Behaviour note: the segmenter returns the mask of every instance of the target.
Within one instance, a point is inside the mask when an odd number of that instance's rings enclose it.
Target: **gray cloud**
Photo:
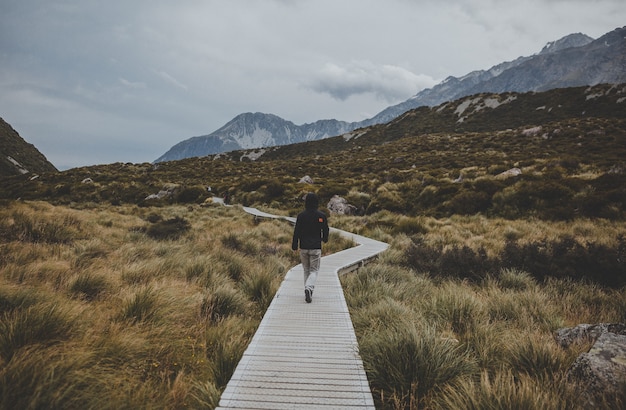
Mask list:
[[[426,75],[417,75],[401,67],[390,65],[377,66],[369,61],[361,61],[342,66],[328,62],[313,80],[310,86],[314,91],[327,94],[338,100],[344,101],[354,95],[361,94],[373,94],[377,98],[388,103],[396,102],[402,99],[406,99],[423,89],[435,85],[438,81]]]

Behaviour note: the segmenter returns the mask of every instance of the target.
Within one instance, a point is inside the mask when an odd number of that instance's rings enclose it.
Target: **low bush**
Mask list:
[[[626,236],[619,235],[614,246],[592,243],[583,244],[570,237],[525,243],[514,239],[508,241],[500,254],[490,257],[482,247],[477,251],[467,246],[452,245],[446,248],[426,244],[422,236],[414,236],[412,245],[405,251],[407,265],[420,272],[427,272],[435,276],[450,277],[480,281],[491,275],[504,275],[503,281],[508,281],[511,286],[523,285],[528,279],[516,278],[511,274],[511,270],[527,272],[538,281],[545,281],[548,277],[571,278],[595,282],[609,287],[618,288],[626,284],[626,264],[622,263],[626,254]]]
[[[560,239],[522,244],[517,241],[508,241],[500,258],[499,264],[503,268],[516,268],[528,272],[534,277],[541,281],[549,277],[582,279],[591,281],[614,288],[618,288],[626,284],[626,266],[623,262],[626,251],[626,236],[618,235],[616,247],[591,243],[583,244],[570,237],[565,237]]]
[[[453,245],[447,249],[426,245],[422,237],[414,237],[412,246],[409,247],[406,252],[406,260],[409,266],[420,272],[425,272],[442,277],[451,277],[464,279],[479,280],[483,279],[487,274],[493,270],[493,261],[489,259],[484,249],[476,251],[467,246],[461,246]]]
[[[209,197],[209,193],[205,187],[199,186],[189,186],[185,187],[178,192],[176,196],[176,202],[185,204],[192,203],[200,203]]]

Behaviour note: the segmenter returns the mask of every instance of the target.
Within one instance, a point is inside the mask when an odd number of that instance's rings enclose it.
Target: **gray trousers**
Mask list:
[[[301,249],[300,252],[301,262],[303,267],[304,273],[304,285],[305,289],[314,290],[315,284],[318,274],[320,265],[321,253],[321,249]]]

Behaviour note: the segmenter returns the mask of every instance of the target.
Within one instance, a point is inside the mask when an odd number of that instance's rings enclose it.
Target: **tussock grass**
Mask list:
[[[418,407],[433,390],[442,388],[476,372],[476,364],[464,347],[449,339],[440,338],[433,328],[426,326],[416,326],[408,322],[380,332],[367,334],[360,342],[364,365],[375,393],[381,399],[389,400],[394,403]]]
[[[166,206],[155,208],[77,204],[74,209],[42,203],[15,203],[0,210],[1,232],[14,232],[0,238],[0,409],[27,408],[55,408],[72,409],[95,408],[214,408],[224,387],[289,266],[297,263],[290,251],[292,228],[288,223],[273,221],[255,221],[238,210],[222,207]],[[158,221],[186,221],[173,237],[150,237],[147,229]],[[221,243],[225,231],[233,242],[245,244],[240,250]],[[25,227],[47,232],[48,237],[22,234]],[[14,215],[22,220],[19,230],[15,226]]]
[[[35,203],[10,203],[0,216],[20,213],[38,221],[58,221],[72,234],[69,242],[34,242],[16,237],[0,241],[0,319],[3,326],[0,374],[0,408],[35,407],[47,402],[51,408],[189,408],[214,407],[288,267],[300,262],[290,249],[292,226],[282,221],[253,220],[236,209],[217,206],[164,206],[152,208],[92,205],[74,209]],[[575,221],[570,224],[464,216],[439,219],[428,217],[401,217],[385,211],[361,217],[332,217],[331,225],[389,242],[392,247],[375,262],[341,278],[378,408],[440,408],[499,402],[493,386],[506,393],[514,405],[533,391],[556,409],[571,403],[563,372],[587,346],[576,346],[563,353],[553,343],[551,335],[558,326],[626,320],[625,288],[612,289],[593,282],[545,275],[541,278],[517,266],[496,267],[478,278],[460,278],[426,267],[412,266],[411,254],[417,243],[445,251],[453,249],[485,250],[485,261],[500,255],[510,240],[531,244],[546,241],[557,242],[566,235],[613,249],[618,245],[617,233],[625,228],[621,222]],[[189,228],[176,239],[149,238],[145,229],[155,222],[178,217],[189,222]],[[335,252],[353,244],[333,235],[324,252]],[[464,253],[456,253],[457,271],[463,273]],[[47,318],[44,307],[57,307]]]
[[[494,375],[487,372],[482,372],[478,381],[468,378],[460,380],[455,386],[446,386],[429,407],[436,409],[535,409],[585,409],[575,388],[566,385],[560,380],[539,381],[528,375],[517,375],[512,371],[504,370]]]
[[[11,361],[14,354],[20,349],[26,346],[38,344],[52,344],[65,339],[69,336],[72,330],[72,321],[68,313],[56,305],[37,304],[24,309],[16,309],[4,313],[0,318],[0,358],[7,362]]]
[[[247,319],[235,317],[231,317],[222,321],[215,326],[208,327],[205,334],[206,340],[206,349],[205,353],[208,360],[211,364],[211,369],[212,381],[220,388],[224,388],[230,379],[246,347],[254,332],[253,328]]]
[[[201,307],[201,314],[213,322],[217,322],[222,319],[234,315],[243,314],[246,310],[247,301],[244,295],[236,289],[228,285],[223,285],[210,290],[203,299]]]
[[[374,393],[377,409],[452,408],[585,408],[577,386],[567,381],[567,371],[578,355],[590,349],[588,342],[564,350],[556,344],[552,334],[559,328],[583,323],[624,322],[625,287],[614,288],[545,271],[541,278],[518,267],[502,267],[497,264],[477,263],[474,258],[480,248],[484,249],[486,262],[493,262],[504,250],[514,231],[516,240],[532,243],[546,239],[560,241],[563,236],[584,234],[586,242],[618,248],[617,230],[625,228],[621,223],[611,228],[603,222],[578,221],[569,227],[559,222],[513,221],[472,217],[455,217],[447,219],[420,218],[420,226],[427,228],[413,234],[404,233],[393,237],[390,248],[375,263],[341,277],[369,381]],[[415,347],[419,342],[456,347],[453,351],[437,351],[447,362],[442,368],[453,367],[459,357],[471,365],[447,381],[441,381],[427,388],[418,381],[435,379],[436,372],[416,376],[421,359]],[[394,216],[381,212],[382,223],[374,215],[366,216],[367,224],[352,217],[342,220],[345,230],[358,229],[365,235],[393,229]],[[442,253],[456,249],[455,260],[458,274],[450,274],[449,264],[432,262],[440,255],[431,249],[439,249]],[[485,268],[482,276],[466,275],[464,269]],[[419,254],[419,269],[412,263]],[[462,255],[463,246],[472,251]],[[605,398],[604,403],[611,403],[612,398]]]
[[[110,285],[106,277],[101,274],[89,272],[82,272],[73,279],[69,287],[70,292],[75,296],[89,300],[93,300],[103,293],[110,289]]]
[[[241,282],[242,289],[249,299],[258,304],[259,308],[263,312],[268,308],[280,284],[279,280],[280,280],[281,269],[274,269],[273,267],[265,268],[245,275]]]
[[[129,321],[131,323],[151,322],[158,319],[159,313],[159,294],[150,285],[137,290],[127,297],[122,303],[120,312],[118,316],[119,320]]]

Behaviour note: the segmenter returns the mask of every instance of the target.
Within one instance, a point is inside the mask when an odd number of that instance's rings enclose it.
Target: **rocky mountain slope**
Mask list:
[[[160,162],[209,155],[233,150],[284,145],[321,139],[342,134],[358,128],[386,123],[412,109],[423,106],[433,106],[465,96],[484,92],[501,93],[511,91],[521,92],[606,83],[626,83],[626,27],[615,30],[595,40],[583,34],[573,34],[548,44],[537,54],[497,65],[487,70],[475,71],[460,78],[450,77],[434,87],[424,90],[402,103],[389,107],[370,119],[351,123],[334,120],[325,120],[299,126],[274,115],[258,113],[241,114],[220,129],[208,135],[196,137],[180,142],[154,162]]]
[[[28,143],[6,122],[0,117],[0,176],[6,176],[26,174],[36,174],[46,172],[56,171],[56,169],[34,145]]]
[[[381,146],[405,137],[418,138],[433,133],[467,134],[471,133],[502,132],[521,127],[536,129],[535,134],[543,134],[542,128],[562,121],[598,118],[613,120],[626,120],[626,83],[617,85],[603,84],[587,87],[574,87],[554,89],[543,92],[512,93],[484,93],[468,96],[433,107],[422,106],[412,110],[385,124],[378,124],[352,131],[336,137],[299,144],[220,154],[234,160],[285,160],[304,156],[308,157],[343,151],[350,151],[371,146]]]
[[[342,134],[358,127],[358,123],[350,123],[334,120],[321,120],[311,124],[297,125],[272,114],[254,113],[245,113],[239,115],[218,130],[209,135],[196,137],[180,142],[174,146],[166,153],[154,162],[160,162],[207,155],[214,153],[226,152],[234,150],[285,145],[326,138]]]

